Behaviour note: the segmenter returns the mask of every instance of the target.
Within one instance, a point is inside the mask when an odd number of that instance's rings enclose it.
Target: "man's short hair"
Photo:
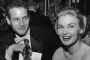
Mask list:
[[[27,4],[21,0],[9,0],[6,5],[6,9],[5,10],[6,16],[10,17],[9,14],[9,10],[12,8],[17,7],[15,8],[22,7],[28,10]]]

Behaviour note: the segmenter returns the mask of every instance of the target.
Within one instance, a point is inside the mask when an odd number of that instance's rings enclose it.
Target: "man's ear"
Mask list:
[[[6,15],[6,20],[9,25],[10,25],[10,21],[8,17]]]

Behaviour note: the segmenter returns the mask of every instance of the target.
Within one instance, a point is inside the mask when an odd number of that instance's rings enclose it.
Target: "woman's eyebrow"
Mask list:
[[[71,24],[67,24],[70,25],[77,25],[74,23],[69,23]]]

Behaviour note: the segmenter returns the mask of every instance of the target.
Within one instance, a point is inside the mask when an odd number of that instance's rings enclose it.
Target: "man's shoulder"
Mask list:
[[[33,14],[35,18],[36,17],[37,17],[41,19],[42,17],[42,19],[46,18],[49,19],[49,17],[41,14],[37,12],[31,11],[29,11],[29,15],[30,13],[32,17]]]
[[[5,51],[6,49],[3,43],[0,41],[0,60],[5,60]]]
[[[6,60],[5,58],[5,54],[6,48],[10,45],[7,43],[10,43],[7,38],[8,34],[6,34],[1,37],[0,38],[0,60]]]
[[[6,32],[8,33],[5,32],[0,38],[8,37],[9,36],[13,36],[15,34],[12,32]]]
[[[9,33],[6,33],[2,36],[0,37],[0,41],[4,43],[10,43],[12,40],[12,38],[13,40],[15,35],[11,32],[7,32]]]

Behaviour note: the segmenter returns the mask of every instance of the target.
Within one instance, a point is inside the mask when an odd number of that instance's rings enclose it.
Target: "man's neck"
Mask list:
[[[15,34],[17,38],[18,37],[22,37],[20,38],[30,35],[30,27],[27,32],[25,33],[27,34],[21,35]]]

